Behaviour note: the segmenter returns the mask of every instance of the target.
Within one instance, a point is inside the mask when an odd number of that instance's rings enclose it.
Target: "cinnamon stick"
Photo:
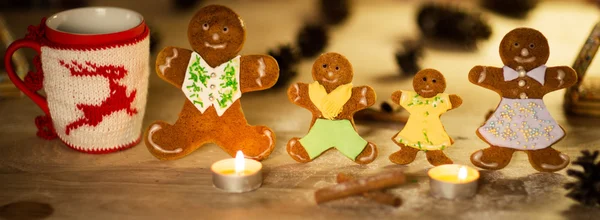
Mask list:
[[[390,187],[396,186],[404,183],[406,179],[402,171],[397,170],[393,171],[385,172],[372,176],[364,178],[351,180],[349,181],[320,189],[315,192],[315,199],[318,204],[354,195],[358,195],[367,192],[383,189]]]
[[[402,202],[401,198],[395,196],[381,191],[373,191],[371,192],[367,192],[362,194],[364,197],[381,204],[388,205],[396,207],[399,207],[402,203]],[[337,176],[337,182],[340,183],[346,182],[355,179],[343,173],[339,173]]]

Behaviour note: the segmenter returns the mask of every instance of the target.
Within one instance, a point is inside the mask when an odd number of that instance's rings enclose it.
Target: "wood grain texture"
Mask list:
[[[269,90],[261,92],[245,94],[242,104],[249,123],[269,125],[277,135],[276,149],[264,162],[264,185],[256,191],[242,194],[225,193],[211,186],[210,164],[230,156],[215,145],[204,146],[181,160],[160,161],[151,155],[143,144],[128,150],[106,155],[88,155],[73,151],[57,140],[47,141],[35,137],[34,117],[42,113],[33,102],[25,98],[0,101],[0,200],[0,206],[25,201],[48,204],[52,207],[51,219],[363,219],[371,218],[470,219],[596,219],[600,214],[600,209],[583,207],[566,198],[562,185],[572,179],[566,176],[564,170],[553,174],[537,173],[529,164],[526,154],[517,152],[508,166],[500,171],[483,171],[480,190],[473,199],[456,201],[438,200],[429,196],[426,172],[431,166],[422,154],[409,166],[392,165],[387,157],[398,149],[389,139],[402,128],[402,124],[373,122],[357,124],[358,133],[378,145],[380,156],[370,165],[357,165],[336,151],[329,151],[310,163],[300,165],[287,155],[285,145],[291,137],[305,135],[310,123],[311,113],[290,103],[285,90]],[[426,47],[422,66],[436,69],[445,74],[448,92],[463,97],[462,107],[443,115],[442,122],[455,144],[444,152],[457,163],[470,165],[469,157],[471,153],[486,146],[475,134],[486,113],[497,105],[499,98],[497,94],[474,85],[468,81],[468,72],[474,65],[501,66],[498,45],[504,34],[517,26],[530,26],[541,31],[548,39],[551,49],[548,66],[570,65],[595,22],[600,18],[595,7],[581,2],[565,1],[542,1],[536,10],[523,21],[487,14],[494,31],[489,41],[480,42],[478,50],[470,52],[441,50],[437,47]],[[352,15],[346,24],[331,31],[331,43],[327,50],[344,54],[354,66],[354,84],[373,86],[380,102],[389,98],[394,91],[412,89],[411,79],[398,77],[393,55],[399,37],[419,34],[414,19],[417,4],[412,1],[357,1]],[[305,18],[317,15],[312,1],[263,1],[219,1],[232,8],[243,18],[247,29],[247,40],[242,54],[260,54],[282,42],[293,42]],[[317,206],[313,197],[316,189],[335,184],[336,174],[342,172],[358,176],[366,176],[392,168],[403,168],[408,176],[407,183],[388,192],[403,198],[403,206],[395,208],[377,204],[360,197],[350,198]],[[145,15],[148,22],[162,34],[161,48],[168,46],[188,48],[186,30],[193,11],[172,11],[167,0],[157,1],[152,4],[141,4],[136,1],[96,0],[93,5],[108,5],[131,8]],[[561,108],[563,91],[546,94],[545,101],[553,116],[568,132],[567,138],[553,146],[574,158],[584,149],[600,149],[600,119],[566,116]],[[159,79],[156,74],[150,74],[150,89],[144,127],[158,119],[174,123],[185,99],[180,90]],[[28,11],[24,17],[22,11],[3,12],[16,37],[24,35],[27,25],[39,23],[39,19],[57,11]],[[309,82],[313,60],[306,60],[299,65],[299,76],[292,81]],[[589,73],[600,73],[600,65],[591,65]]]

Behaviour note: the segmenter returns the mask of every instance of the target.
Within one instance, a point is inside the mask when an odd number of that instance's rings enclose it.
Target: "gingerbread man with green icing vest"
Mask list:
[[[287,143],[287,152],[296,161],[305,163],[312,160],[331,148],[335,148],[344,155],[359,164],[368,164],[375,160],[378,153],[376,145],[361,138],[356,130],[353,118],[355,112],[373,105],[376,99],[376,95],[373,89],[368,86],[352,87],[353,70],[351,64],[344,56],[336,53],[324,53],[314,63],[312,69],[312,76],[315,81],[309,84],[303,83],[296,83],[288,88],[288,97],[292,103],[307,109],[313,113],[311,125],[308,134],[302,138],[294,137]]]
[[[479,137],[489,145],[489,147],[475,152],[471,155],[471,162],[481,168],[495,170],[501,169],[508,165],[515,151],[523,151],[527,153],[530,164],[538,171],[547,172],[554,172],[564,168],[570,163],[570,157],[554,149],[552,145],[561,140],[565,135],[565,131],[551,116],[543,101],[543,96],[547,93],[572,86],[577,82],[577,74],[573,69],[567,66],[548,67],[545,65],[549,57],[549,45],[544,35],[535,29],[527,28],[518,28],[507,33],[500,43],[499,50],[504,67],[478,66],[473,67],[469,73],[469,81],[474,84],[496,92],[502,97],[495,111],[488,116],[487,120],[476,132]]]
[[[389,158],[393,163],[405,165],[414,161],[418,152],[423,150],[426,154],[426,157],[430,164],[435,165],[450,164],[454,162],[444,154],[443,150],[447,148],[453,144],[453,140],[449,136],[441,123],[440,116],[447,111],[458,107],[462,104],[462,100],[458,95],[444,93],[446,86],[446,82],[444,77],[439,71],[432,69],[425,69],[418,72],[413,79],[413,85],[414,91],[405,91],[401,90],[397,91],[392,94],[392,101],[406,109],[411,114],[404,128],[392,138],[393,142],[397,144],[401,149],[397,152],[393,153]]]
[[[278,79],[279,69],[276,60],[266,55],[238,55],[245,41],[245,30],[244,23],[235,12],[225,6],[211,5],[202,8],[193,16],[188,27],[188,40],[193,50],[174,47],[166,47],[158,54],[156,62],[156,72],[160,78],[181,89],[186,98],[178,119],[173,125],[163,121],[153,122],[146,132],[145,142],[150,152],[160,159],[177,159],[189,154],[198,148],[208,143],[215,143],[233,157],[239,149],[248,158],[261,160],[269,156],[275,146],[275,135],[272,130],[265,126],[249,126],[246,120],[239,100],[243,93],[267,89],[273,86]]]

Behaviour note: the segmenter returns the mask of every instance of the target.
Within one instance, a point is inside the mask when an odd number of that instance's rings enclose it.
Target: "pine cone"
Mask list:
[[[328,35],[326,27],[322,25],[314,24],[309,24],[304,26],[300,32],[297,37],[297,42],[300,52],[303,57],[312,57],[318,54],[325,49],[328,43]]]
[[[279,88],[287,85],[290,80],[297,75],[297,70],[296,66],[300,59],[299,55],[296,49],[292,47],[293,46],[289,45],[280,45],[277,49],[273,50],[269,50],[268,54],[273,57],[274,57],[277,62],[279,66],[280,72],[278,80],[274,86],[274,88]]]
[[[575,182],[567,183],[564,187],[571,191],[566,196],[588,206],[600,206],[600,162],[595,162],[599,154],[599,151],[595,151],[591,153],[587,150],[582,150],[583,155],[577,158],[572,164],[581,166],[584,171],[575,170],[571,169],[567,170],[567,175],[571,176],[579,180]]]

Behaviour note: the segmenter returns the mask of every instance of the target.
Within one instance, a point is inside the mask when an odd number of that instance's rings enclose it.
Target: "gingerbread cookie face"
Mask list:
[[[309,162],[331,148],[335,148],[345,156],[359,164],[366,164],[371,162],[376,158],[378,153],[376,145],[363,139],[356,131],[353,121],[353,116],[356,111],[363,109],[374,104],[376,98],[374,90],[368,86],[354,87],[352,83],[353,71],[350,62],[342,55],[335,53],[325,53],[318,58],[313,65],[312,74],[315,81],[309,84],[301,83],[293,84],[288,90],[288,96],[291,102],[312,111],[313,116],[310,130],[307,135],[301,138],[296,137],[291,139],[287,145],[288,154],[295,160],[299,162]]]
[[[516,70],[520,65],[525,71],[529,71],[546,63],[549,57],[549,46],[547,40],[543,34],[536,30],[528,28],[518,28],[511,31],[505,35],[500,44],[499,50],[501,58],[504,64]]]
[[[205,59],[210,66],[215,66],[229,60],[237,55],[242,48],[245,40],[245,29],[242,21],[236,13],[230,9],[226,7],[218,5],[212,5],[203,8],[198,11],[191,20],[188,27],[188,40],[193,49]]]
[[[433,97],[439,93],[444,93],[446,86],[446,82],[444,77],[439,71],[432,69],[425,69],[418,72],[413,79],[413,83],[414,91],[421,96],[425,98],[429,98]]]
[[[352,66],[348,60],[340,54],[334,53],[327,53],[320,56],[314,63],[312,69],[312,75],[314,80],[317,81],[326,88],[326,90],[330,91],[336,88],[341,85],[347,84],[351,82],[353,77],[353,71]]]

